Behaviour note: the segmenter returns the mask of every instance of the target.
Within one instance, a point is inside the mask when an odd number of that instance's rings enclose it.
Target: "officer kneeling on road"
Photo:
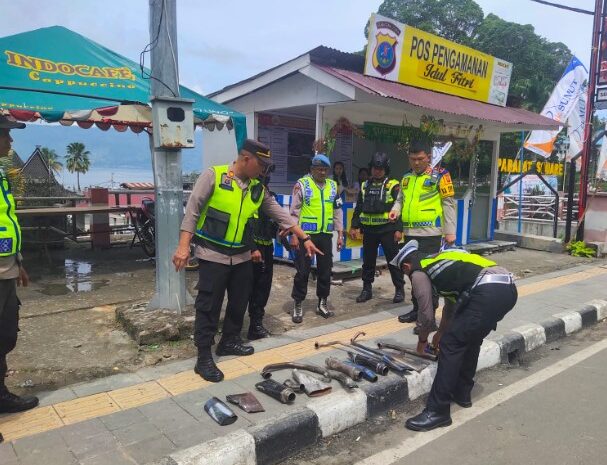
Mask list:
[[[291,215],[297,220],[304,231],[309,234],[313,243],[324,255],[316,255],[317,279],[317,313],[326,319],[334,315],[328,308],[327,299],[330,293],[332,270],[332,244],[333,232],[337,230],[337,249],[341,250],[343,243],[343,218],[342,201],[338,194],[337,184],[334,180],[326,178],[331,166],[329,158],[323,154],[318,154],[313,157],[309,174],[298,180],[294,187],[291,206]],[[291,239],[291,246],[295,251],[295,261],[296,273],[293,284],[292,295],[294,302],[292,317],[293,323],[301,323],[303,319],[302,303],[306,296],[309,276],[311,268],[311,258],[305,254],[301,248],[299,239],[293,235]]]
[[[222,336],[216,350],[217,355],[252,355],[254,348],[243,344],[240,335],[253,281],[250,244],[243,237],[247,223],[259,209],[277,222],[282,229],[289,230],[302,240],[305,255],[312,256],[319,251],[285,210],[281,207],[258,179],[261,174],[269,171],[272,165],[270,149],[259,141],[247,139],[236,161],[229,165],[211,167],[200,175],[189,198],[181,228],[179,243],[173,258],[176,271],[183,269],[188,262],[190,243],[193,237],[197,245],[195,252],[200,264],[199,269],[198,293],[195,303],[196,312],[194,338],[199,353],[194,371],[209,382],[220,382],[224,375],[212,359],[211,346],[217,330],[224,296],[227,290],[228,298]]]
[[[511,274],[494,262],[461,249],[451,249],[426,258],[419,254],[417,240],[408,242],[394,259],[393,264],[400,267],[411,278],[414,294],[419,296],[420,314],[433,316],[432,299],[432,287],[447,300],[455,301],[451,312],[444,310],[440,326],[433,339],[433,345],[439,348],[438,368],[425,408],[420,414],[407,420],[405,426],[414,431],[429,431],[435,428],[452,424],[449,405],[452,401],[463,407],[472,407],[471,394],[481,346],[484,339],[516,304],[518,293]],[[423,353],[429,332],[420,330],[417,350]]]
[[[387,154],[378,152],[371,159],[369,166],[371,173],[370,179],[364,182],[361,187],[355,209],[353,213],[350,233],[350,237],[355,240],[363,230],[363,259],[362,274],[363,288],[356,301],[360,303],[372,299],[372,284],[374,280],[378,247],[381,245],[385,255],[395,290],[393,302],[398,304],[404,300],[404,280],[403,273],[399,268],[389,264],[398,252],[398,244],[402,238],[402,224],[400,220],[390,221],[389,216],[400,189],[400,181],[389,178],[390,168],[390,161]]]

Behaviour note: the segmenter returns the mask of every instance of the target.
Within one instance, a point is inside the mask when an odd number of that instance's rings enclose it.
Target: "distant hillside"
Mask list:
[[[38,124],[29,124],[25,130],[14,130],[10,133],[14,139],[13,147],[20,157],[25,161],[35,149],[36,145],[45,146],[55,150],[59,156],[66,155],[66,146],[72,142],[82,142],[91,153],[91,169],[140,169],[144,171],[151,171],[151,163],[149,141],[147,133],[136,134],[129,130],[120,133],[111,128],[107,131],[103,131],[95,127],[88,129],[82,129],[75,125],[67,127],[58,125]],[[200,171],[202,164],[202,131],[196,130],[196,148],[183,151],[183,172]]]

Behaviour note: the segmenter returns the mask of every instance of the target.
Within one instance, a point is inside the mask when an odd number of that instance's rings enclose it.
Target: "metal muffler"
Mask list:
[[[304,390],[307,395],[311,397],[321,396],[330,392],[331,390],[331,386],[310,375],[307,373],[294,369],[292,372],[292,376],[295,382],[304,386]]]
[[[256,389],[273,398],[284,404],[292,403],[296,399],[296,395],[294,391],[290,388],[272,379],[268,379],[261,382],[255,384]]]

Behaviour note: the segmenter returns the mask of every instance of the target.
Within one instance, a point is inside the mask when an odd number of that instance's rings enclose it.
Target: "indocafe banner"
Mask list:
[[[512,72],[512,64],[506,61],[409,26],[374,13],[370,18],[368,42],[365,66],[365,75],[379,78],[493,104],[505,106]]]

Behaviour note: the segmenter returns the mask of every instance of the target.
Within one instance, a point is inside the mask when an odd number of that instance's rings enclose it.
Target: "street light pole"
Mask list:
[[[594,109],[594,105],[598,66],[600,50],[599,46],[601,25],[603,9],[603,0],[595,0],[592,47],[589,73],[588,92],[585,126],[581,159],[579,198],[577,240],[583,240],[584,234],[584,218],[587,202],[589,164],[592,144],[592,120]]]
[[[182,161],[181,150],[164,150],[156,148],[150,135],[155,191],[156,279],[156,292],[147,309],[162,308],[182,312],[187,304],[192,303],[192,297],[186,292],[185,271],[175,272],[172,263],[172,255],[178,244],[181,220],[183,215]],[[154,97],[179,97],[178,56],[177,51],[176,0],[149,0],[150,53],[151,57],[151,82],[153,125],[153,131],[159,131],[160,127],[155,109],[158,104]]]

